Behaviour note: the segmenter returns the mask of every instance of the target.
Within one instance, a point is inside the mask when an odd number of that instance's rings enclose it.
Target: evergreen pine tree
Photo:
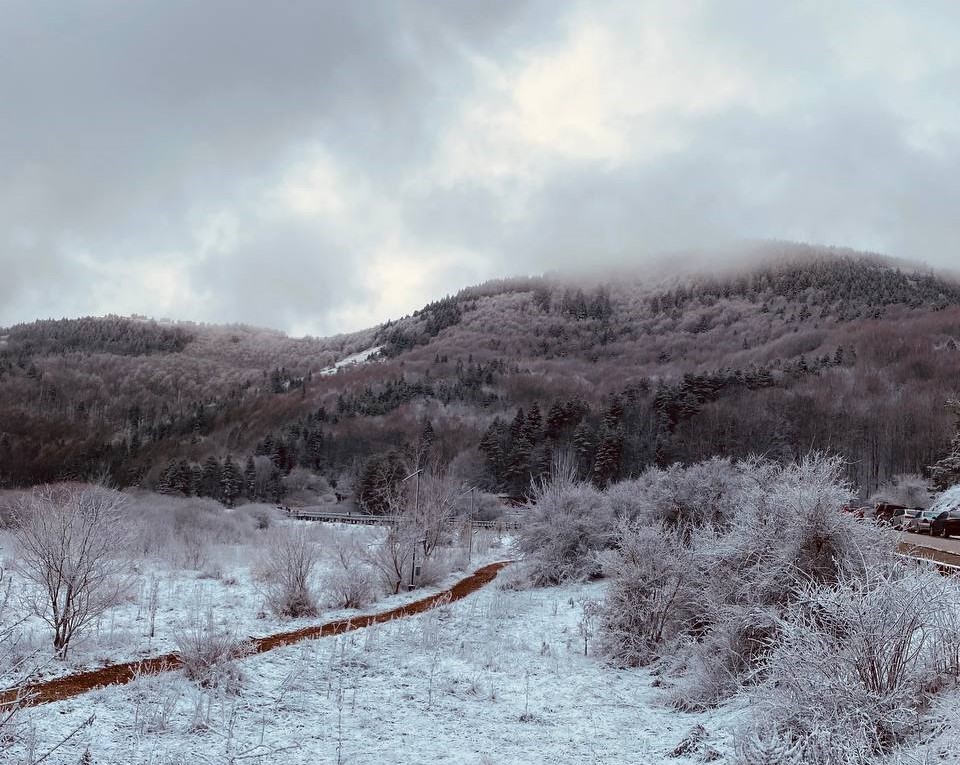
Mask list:
[[[553,439],[557,439],[562,432],[566,423],[566,414],[563,407],[558,400],[555,399],[548,412],[545,423],[546,425],[545,434],[547,438]]]
[[[308,466],[315,470],[320,468],[323,458],[324,439],[322,429],[318,428],[310,432],[306,440],[306,451]]]
[[[222,502],[228,506],[233,506],[237,498],[241,495],[242,485],[242,476],[239,469],[236,464],[229,455],[225,460],[220,471],[220,498]]]
[[[620,471],[623,451],[624,434],[621,428],[605,431],[597,449],[593,469],[593,479],[598,486],[603,487],[607,485],[618,477]]]
[[[254,460],[252,456],[248,456],[245,465],[243,476],[243,488],[245,496],[252,500],[260,499],[256,495],[256,470]]]
[[[579,424],[574,432],[572,441],[578,463],[581,468],[581,476],[584,468],[589,467],[592,461],[593,441],[591,429],[587,421],[585,420]]]
[[[530,444],[534,444],[538,443],[541,437],[542,425],[542,415],[538,404],[534,402],[527,414],[521,436]]]
[[[220,463],[215,456],[210,455],[204,463],[201,475],[198,495],[215,498],[220,496],[221,492],[221,468]]]
[[[526,418],[523,407],[519,407],[513,420],[510,427],[510,435],[511,441],[516,441],[521,438],[526,422]]]

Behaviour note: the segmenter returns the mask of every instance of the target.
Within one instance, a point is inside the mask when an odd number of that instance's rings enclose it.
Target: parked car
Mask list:
[[[951,511],[944,511],[938,514],[931,524],[930,531],[931,536],[939,536],[945,538],[952,536],[960,536],[960,510],[953,510]]]
[[[916,519],[920,512],[918,509],[901,507],[894,511],[889,523],[892,528],[899,530],[907,530],[914,519]]]
[[[916,516],[907,522],[906,530],[915,533],[929,533],[933,521],[940,513],[936,510],[924,510],[919,512]]]

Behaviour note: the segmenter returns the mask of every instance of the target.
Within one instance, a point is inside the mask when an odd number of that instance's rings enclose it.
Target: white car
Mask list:
[[[920,513],[920,510],[913,508],[900,508],[895,511],[890,521],[890,526],[895,529],[900,530],[909,530],[910,526]]]
[[[930,533],[932,521],[938,516],[940,511],[936,510],[923,510],[907,522],[906,530],[915,533]]]

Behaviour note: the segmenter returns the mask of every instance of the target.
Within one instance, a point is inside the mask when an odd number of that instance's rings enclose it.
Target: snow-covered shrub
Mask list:
[[[944,681],[936,647],[941,638],[938,626],[938,609],[960,609],[956,586],[930,570],[918,571],[912,566],[897,564],[861,576],[842,573],[835,583],[808,582],[784,616],[779,636],[765,663],[767,678],[761,697],[772,725],[791,734],[807,751],[804,762],[847,765],[889,750],[917,730],[921,712]],[[835,743],[828,748],[815,745],[824,739]]]
[[[264,531],[269,529],[275,520],[284,514],[274,506],[261,503],[250,503],[236,508],[234,514],[240,518],[247,517],[251,519],[254,527],[259,531]]]
[[[701,708],[719,703],[746,685],[762,680],[765,656],[777,639],[782,611],[799,598],[810,582],[830,585],[843,576],[861,576],[876,566],[889,564],[893,544],[873,527],[838,511],[850,496],[839,459],[813,455],[794,464],[784,465],[755,459],[733,465],[716,459],[702,465],[645,473],[645,479],[631,484],[638,490],[646,486],[655,500],[650,511],[638,514],[634,523],[621,527],[616,551],[606,555],[606,573],[612,579],[606,601],[602,645],[611,660],[619,664],[642,664],[660,656],[668,658],[671,676],[677,678],[669,694],[671,703],[684,708]],[[706,511],[691,506],[696,496],[711,508]]]
[[[618,666],[633,666],[646,664],[654,658],[662,642],[675,637],[687,629],[697,613],[700,585],[690,553],[677,532],[659,527],[635,526],[624,523],[618,528],[618,548],[601,555],[605,575],[611,579],[601,617],[602,650]]]
[[[717,619],[701,639],[689,638],[672,656],[667,655],[672,672],[680,675],[667,694],[667,699],[672,706],[687,711],[698,711],[718,705],[750,683],[777,632],[777,616],[775,608],[758,606],[748,607],[730,605],[720,610]]]
[[[350,608],[363,608],[376,599],[377,592],[376,573],[364,559],[362,546],[352,537],[341,537],[338,541],[335,569],[326,583],[326,587],[335,607]]]
[[[204,687],[224,687],[230,689],[237,689],[240,679],[240,672],[234,660],[247,652],[246,646],[230,632],[217,626],[214,621],[212,614],[208,612],[204,618],[194,618],[188,626],[175,634],[175,641],[185,676]]]
[[[852,490],[843,475],[843,463],[840,458],[812,455],[780,469],[769,497],[783,525],[780,533],[782,553],[780,562],[792,569],[796,581],[809,580],[828,583],[836,581],[843,572],[866,571],[882,563],[889,557],[891,546],[880,531],[873,525],[858,521],[839,509],[851,500]]]
[[[804,752],[799,743],[790,740],[775,730],[762,730],[758,729],[745,732],[736,743],[736,750],[733,761],[733,765],[806,765],[807,761],[802,759]]]
[[[881,484],[869,499],[869,504],[873,505],[879,502],[889,502],[910,507],[928,507],[931,503],[929,489],[930,481],[917,474],[897,474],[887,481]]]
[[[277,615],[296,618],[317,615],[317,605],[314,593],[314,577],[320,558],[320,547],[312,537],[307,526],[298,524],[294,527],[283,527],[273,530],[268,539],[256,574],[263,586],[267,604]]]
[[[192,497],[180,497],[133,491],[130,495],[131,515],[137,519],[136,552],[143,557],[157,557],[165,559],[171,567],[201,570],[207,566],[211,550],[216,546],[258,543],[264,527],[269,525],[269,519],[276,510],[262,505],[254,505],[228,510],[215,500]]]
[[[516,562],[511,564],[502,570],[497,577],[496,582],[498,589],[509,591],[521,591],[529,589],[533,586],[530,574],[527,566],[524,562]]]
[[[743,485],[744,472],[728,459],[715,458],[690,466],[675,464],[665,469],[649,468],[637,479],[628,483],[627,487],[615,488],[611,492],[616,509],[621,517],[643,520],[649,524],[661,524],[687,529],[708,525],[725,525],[737,509],[737,500]]]
[[[598,553],[610,547],[614,536],[615,522],[606,496],[589,484],[548,480],[534,490],[533,504],[528,509],[517,537],[517,547],[524,556],[531,581],[538,585],[552,585],[570,581],[584,580],[600,573],[601,569]]]
[[[452,570],[451,560],[454,558],[445,551],[435,552],[432,556],[426,559],[420,567],[420,572],[416,582],[418,586],[434,586],[439,584],[449,575]]]

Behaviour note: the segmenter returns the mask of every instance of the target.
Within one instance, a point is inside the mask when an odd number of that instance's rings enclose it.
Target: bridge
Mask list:
[[[334,510],[308,508],[294,508],[287,510],[289,517],[299,520],[374,526],[392,526],[397,524],[399,517],[394,515],[374,515],[356,512],[338,512]],[[492,520],[473,520],[472,525],[474,529],[514,530],[520,527],[520,518],[515,513]],[[455,525],[462,520],[466,520],[459,516],[449,519],[450,525]]]

